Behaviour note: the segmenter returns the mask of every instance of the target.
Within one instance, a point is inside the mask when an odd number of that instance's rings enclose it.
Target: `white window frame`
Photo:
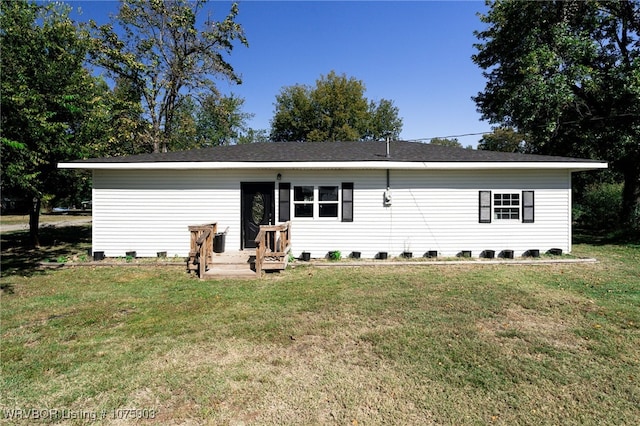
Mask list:
[[[522,199],[521,192],[493,192],[492,197],[493,215],[493,220],[498,221],[520,221],[521,215],[521,203]]]
[[[316,199],[317,197],[318,211],[318,217],[323,219],[327,218],[331,219],[335,219],[339,218],[340,214],[340,185],[319,185],[317,188],[318,193]],[[321,200],[321,188],[330,188],[331,190],[335,190],[335,200]],[[321,207],[324,205],[335,205],[335,215],[321,215]]]
[[[316,216],[316,208],[315,206],[317,198],[316,188],[312,185],[296,185],[292,187],[293,193],[293,217],[299,219],[314,219]],[[310,199],[298,200],[296,198],[296,188],[312,188],[311,197]],[[298,215],[296,207],[303,205],[309,205],[310,203],[312,207],[310,215]]]
[[[496,192],[487,190],[479,190],[478,219],[479,223],[491,223],[496,220],[500,223],[517,221],[521,223],[535,223],[535,190],[524,190],[515,192],[508,190],[504,190]],[[518,217],[513,218],[514,214]],[[510,217],[503,217],[508,215]]]
[[[292,191],[290,201],[291,199],[292,211],[291,218],[298,220],[317,220],[340,221],[342,213],[342,184],[296,185],[291,184],[290,189]],[[302,200],[296,200],[296,188],[313,188],[313,197]],[[334,189],[337,199],[333,200],[320,200],[320,188],[329,188]],[[313,204],[313,215],[303,216],[297,215],[296,206]],[[336,205],[336,214],[329,216],[320,216],[321,206],[324,204]]]

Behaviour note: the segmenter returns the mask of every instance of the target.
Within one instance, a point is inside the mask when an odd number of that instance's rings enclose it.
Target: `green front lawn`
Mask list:
[[[501,265],[405,267],[373,267],[322,269],[299,267],[255,281],[199,281],[188,276],[181,267],[145,268],[82,268],[22,274],[20,268],[2,278],[1,402],[4,415],[8,409],[56,409],[70,413],[107,413],[97,424],[118,423],[124,409],[136,408],[140,417],[154,415],[154,423],[259,424],[635,424],[640,414],[640,247],[629,245],[576,246],[573,254],[598,257],[601,263],[521,266]],[[82,420],[66,418],[61,424],[82,424]]]

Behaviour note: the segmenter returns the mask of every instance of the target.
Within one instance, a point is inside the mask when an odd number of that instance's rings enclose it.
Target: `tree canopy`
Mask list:
[[[488,13],[481,18],[488,28],[475,34],[481,43],[475,44],[478,52],[473,59],[484,71],[487,82],[484,90],[474,98],[482,117],[497,125],[514,127],[518,132],[526,134],[529,148],[532,152],[606,159],[624,181],[623,206],[623,220],[629,223],[637,211],[640,197],[640,83],[640,7],[638,1],[604,2],[589,0],[584,2],[570,1],[531,2],[499,1],[490,3]]]
[[[101,26],[92,23],[96,42],[94,46],[92,63],[106,69],[114,79],[125,80],[140,96],[143,116],[150,124],[144,129],[143,138],[156,152],[174,149],[172,143],[179,145],[178,129],[183,129],[189,119],[185,112],[194,109],[194,99],[201,101],[204,106],[201,111],[206,114],[210,110],[206,105],[211,99],[220,98],[214,79],[221,78],[240,84],[242,80],[224,56],[231,53],[236,42],[249,46],[242,27],[235,21],[239,11],[237,4],[233,4],[228,15],[221,21],[201,17],[206,0],[177,0],[169,2],[158,0],[121,0],[120,12],[112,23]],[[117,31],[114,25],[122,30]]]
[[[27,200],[30,206],[30,228],[31,244],[39,246],[38,234],[39,214],[43,200],[60,197],[79,186],[78,177],[57,169],[58,161],[81,158],[95,148],[92,135],[102,133],[99,123],[107,93],[106,85],[92,76],[83,66],[88,49],[88,39],[68,16],[69,8],[58,3],[37,3],[3,0],[0,16],[0,42],[2,49],[0,64],[2,71],[1,88],[2,106],[1,110],[0,145],[2,160],[2,195],[13,194]]]
[[[378,102],[368,100],[364,95],[365,87],[363,82],[352,77],[337,74],[332,70],[328,75],[319,77],[314,87],[299,85],[284,87],[276,98],[275,112],[271,125],[271,139],[275,141],[345,141],[380,140],[387,137],[398,138],[402,128],[402,119],[398,117],[398,108],[394,106],[392,101],[384,99]]]
[[[487,133],[483,135],[477,146],[477,149],[483,150],[518,153],[523,153],[527,152],[527,144],[524,136],[513,129],[508,127],[496,127],[491,133]]]
[[[441,138],[438,137],[430,139],[429,144],[436,145],[452,147],[457,147],[461,148],[463,146],[462,145],[457,138]]]
[[[243,99],[232,94],[227,96],[219,96],[211,95],[205,96],[200,100],[190,96],[184,98],[176,112],[175,125],[175,130],[171,136],[170,145],[177,150],[182,150],[232,144],[238,143],[244,133],[249,131],[246,127],[246,121],[253,115],[242,111]]]

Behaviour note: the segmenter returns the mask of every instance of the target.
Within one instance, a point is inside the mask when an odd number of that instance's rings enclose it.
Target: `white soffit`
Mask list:
[[[59,163],[58,168],[65,169],[121,170],[195,170],[262,169],[299,169],[303,170],[340,169],[349,169],[372,170],[385,169],[408,170],[452,170],[539,169],[567,169],[577,171],[581,170],[604,169],[608,167],[606,162],[479,162],[394,162],[390,161],[372,162],[363,162],[157,162],[141,163],[107,162]]]

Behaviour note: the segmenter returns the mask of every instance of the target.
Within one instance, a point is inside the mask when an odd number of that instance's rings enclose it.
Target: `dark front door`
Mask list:
[[[241,190],[242,204],[241,208],[242,212],[242,238],[243,248],[256,248],[255,239],[259,231],[260,225],[274,224],[275,216],[275,205],[274,201],[275,183],[241,183]]]

